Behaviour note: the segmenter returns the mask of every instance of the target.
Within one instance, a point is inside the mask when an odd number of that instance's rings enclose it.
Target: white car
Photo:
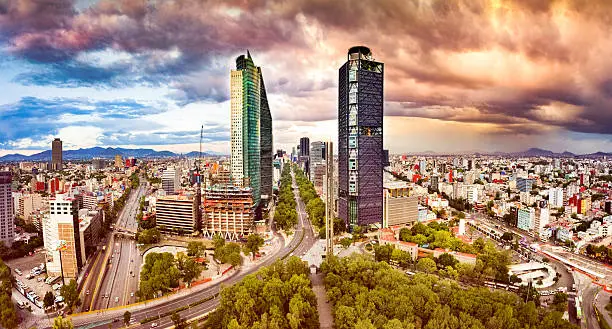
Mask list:
[[[130,297],[134,297],[134,292],[131,292],[130,295]]]
[[[159,325],[158,324],[154,322],[151,324],[151,328],[155,328]]]

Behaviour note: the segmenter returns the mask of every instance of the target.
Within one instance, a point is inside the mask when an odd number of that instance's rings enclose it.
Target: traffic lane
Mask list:
[[[110,263],[107,268],[108,268],[107,272],[103,279],[98,296],[98,300],[95,309],[101,309],[108,308],[108,301],[110,298],[110,294],[112,290],[112,280],[116,275],[120,262],[120,256],[122,255],[116,253],[116,249],[120,247],[120,239],[114,240],[114,242],[111,246],[109,251],[111,254],[110,258]]]
[[[586,324],[583,320],[582,326],[583,328],[592,329],[600,329],[600,328],[593,306],[594,297],[598,290],[598,286],[590,285],[584,290],[582,297],[583,299],[582,307],[584,311],[582,316],[586,317]]]
[[[289,245],[280,249],[265,260],[256,267],[244,272],[236,272],[230,277],[220,283],[210,287],[186,296],[182,298],[166,302],[148,309],[134,310],[133,313],[136,317],[151,312],[159,312],[162,314],[184,305],[199,301],[219,292],[220,286],[221,283],[225,285],[232,285],[241,280],[246,275],[256,272],[261,266],[267,266],[271,264],[283,255],[287,255],[298,243],[299,239],[293,239]],[[117,314],[112,313],[108,314],[101,314],[95,319],[103,320],[107,320],[115,318],[120,315],[117,311]],[[301,222],[298,226],[299,231],[302,227]],[[104,328],[107,324],[103,326],[101,324],[100,328]]]
[[[82,298],[83,302],[81,307],[81,311],[87,311],[91,304],[91,299],[93,295],[94,288],[96,284],[98,276],[99,276],[102,269],[102,264],[104,260],[105,251],[101,250],[94,263],[91,269],[87,280],[87,284],[83,287],[82,292]]]

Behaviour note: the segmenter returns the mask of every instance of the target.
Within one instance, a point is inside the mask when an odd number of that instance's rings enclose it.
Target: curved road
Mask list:
[[[306,214],[304,204],[300,198],[294,178],[293,182],[299,221],[292,240],[288,245],[279,249],[262,260],[255,266],[238,270],[223,281],[199,291],[149,307],[141,308],[136,307],[111,310],[98,314],[86,314],[72,318],[75,328],[91,329],[96,328],[104,329],[111,328],[119,328],[123,326],[123,313],[129,309],[135,322],[130,328],[151,328],[151,323],[141,325],[137,322],[148,317],[157,316],[195,302],[217,295],[220,291],[222,286],[232,285],[242,280],[245,276],[255,272],[261,267],[270,265],[278,259],[293,255],[300,256],[306,253],[317,240]],[[180,312],[181,319],[189,319],[205,313],[214,310],[220,301],[216,298]],[[173,326],[169,316],[154,321],[162,328]],[[275,233],[277,239],[284,245],[284,239],[280,234]]]

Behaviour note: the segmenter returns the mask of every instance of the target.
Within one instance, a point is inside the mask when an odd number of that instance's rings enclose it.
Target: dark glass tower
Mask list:
[[[261,68],[258,67],[260,82],[260,158],[261,196],[268,196],[268,201],[272,196],[272,180],[273,144],[272,121],[268,100]]]
[[[363,46],[357,46],[349,49],[347,62],[339,70],[338,119],[339,151],[339,161],[338,165],[339,187],[338,215],[346,222],[351,230],[358,225],[366,225],[378,223],[382,223],[383,205],[383,87],[384,64],[374,61],[370,49]]]

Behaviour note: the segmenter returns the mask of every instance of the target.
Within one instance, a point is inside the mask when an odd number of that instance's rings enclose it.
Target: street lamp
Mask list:
[[[64,273],[63,272],[62,254],[62,250],[68,249],[67,248],[66,241],[64,240],[59,240],[58,243],[57,250],[59,253],[60,267],[60,271],[62,280],[62,284],[65,285]]]

